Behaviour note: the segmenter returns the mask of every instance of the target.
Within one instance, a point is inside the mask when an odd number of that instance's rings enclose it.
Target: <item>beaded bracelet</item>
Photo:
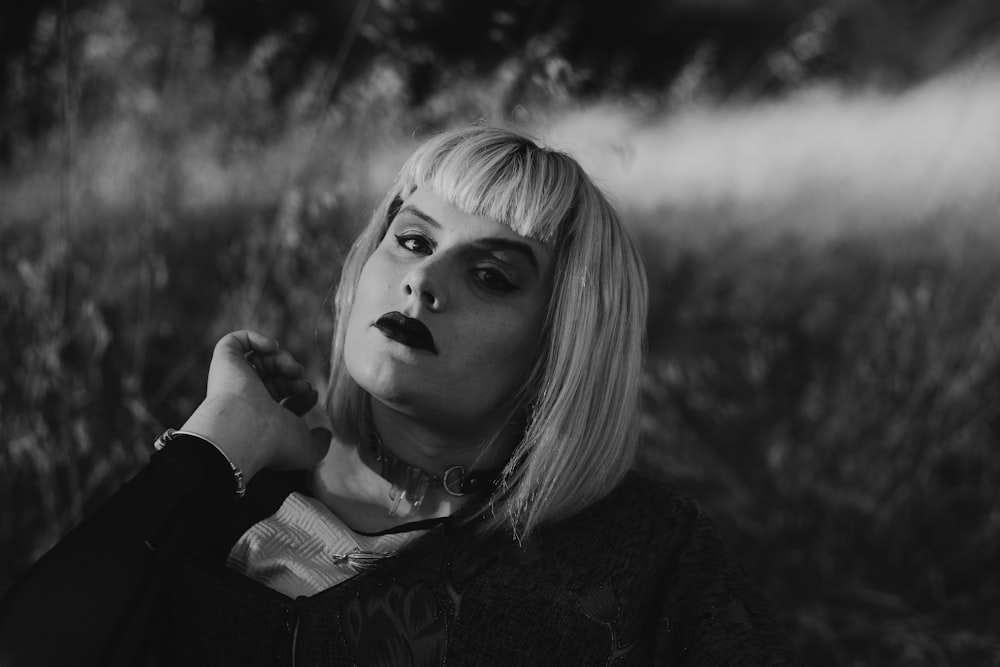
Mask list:
[[[246,490],[242,472],[239,468],[217,444],[204,436],[195,433],[169,428],[154,441],[154,448],[158,451],[162,449],[171,441],[180,436],[190,436],[203,441],[211,445],[225,458],[231,469],[233,474],[236,486],[236,496],[240,498],[244,497]]]

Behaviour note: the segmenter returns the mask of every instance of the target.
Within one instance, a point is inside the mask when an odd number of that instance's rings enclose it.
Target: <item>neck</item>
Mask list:
[[[504,432],[491,444],[494,434],[500,429],[486,428],[474,433],[470,430],[448,431],[396,411],[373,399],[371,405],[372,427],[388,452],[412,465],[434,474],[443,474],[450,466],[461,465],[467,470],[501,468],[510,456],[512,448],[511,440]]]
[[[460,497],[449,494],[441,487],[429,488],[417,507],[407,502],[396,503],[392,491],[392,482],[381,476],[382,465],[376,458],[374,434],[362,433],[359,442],[347,442],[335,437],[327,454],[314,471],[311,485],[313,494],[350,526],[360,531],[373,532],[415,521],[451,515],[472,499],[479,498],[482,494],[468,494]],[[483,451],[483,443],[490,440],[489,436],[464,436],[440,431],[372,401],[372,425],[387,452],[408,464],[419,468],[433,475],[442,475],[452,466],[461,465],[467,470],[484,470],[502,467],[511,451],[501,439],[497,444],[505,446],[490,448],[496,451]]]

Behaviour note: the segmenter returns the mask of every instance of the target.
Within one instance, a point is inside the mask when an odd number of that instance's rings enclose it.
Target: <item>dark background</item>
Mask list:
[[[159,431],[180,424],[200,399],[212,344],[227,330],[254,326],[278,337],[322,379],[331,327],[330,296],[347,245],[411,147],[430,132],[482,118],[509,121],[575,153],[605,186],[644,245],[651,284],[650,358],[645,378],[642,469],[670,480],[702,503],[773,603],[803,662],[812,665],[1000,665],[1000,299],[1000,70],[997,65],[1000,4],[985,0],[831,0],[407,1],[65,1],[3,4],[0,19],[0,590],[145,460]]]

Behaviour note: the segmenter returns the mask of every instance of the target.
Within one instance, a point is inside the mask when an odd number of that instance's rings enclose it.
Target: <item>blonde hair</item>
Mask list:
[[[516,398],[515,414],[525,416],[524,432],[490,501],[493,511],[489,529],[508,528],[521,540],[540,524],[571,515],[607,494],[625,475],[633,463],[638,439],[638,398],[645,339],[647,287],[639,251],[609,202],[571,156],[543,147],[519,132],[494,126],[476,125],[440,134],[423,144],[408,160],[348,254],[336,298],[336,327],[332,348],[330,385],[326,407],[339,436],[358,443],[368,411],[367,395],[347,373],[343,352],[347,326],[361,269],[381,241],[403,198],[423,186],[458,209],[503,223],[522,236],[553,244],[555,255],[553,286],[537,359]]]

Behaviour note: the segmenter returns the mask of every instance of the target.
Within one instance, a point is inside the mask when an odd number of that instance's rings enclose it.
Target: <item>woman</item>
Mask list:
[[[784,664],[791,661],[773,619],[696,506],[667,489],[629,474],[636,447],[646,290],[639,254],[607,201],[573,160],[506,129],[476,126],[433,137],[411,157],[349,254],[338,293],[330,386],[323,410],[307,411],[317,400],[298,363],[274,341],[254,332],[233,333],[220,340],[211,363],[206,399],[177,433],[164,434],[150,463],[108,503],[42,559],[7,596],[0,621],[0,654],[11,664],[204,664],[221,665],[598,664]]]

